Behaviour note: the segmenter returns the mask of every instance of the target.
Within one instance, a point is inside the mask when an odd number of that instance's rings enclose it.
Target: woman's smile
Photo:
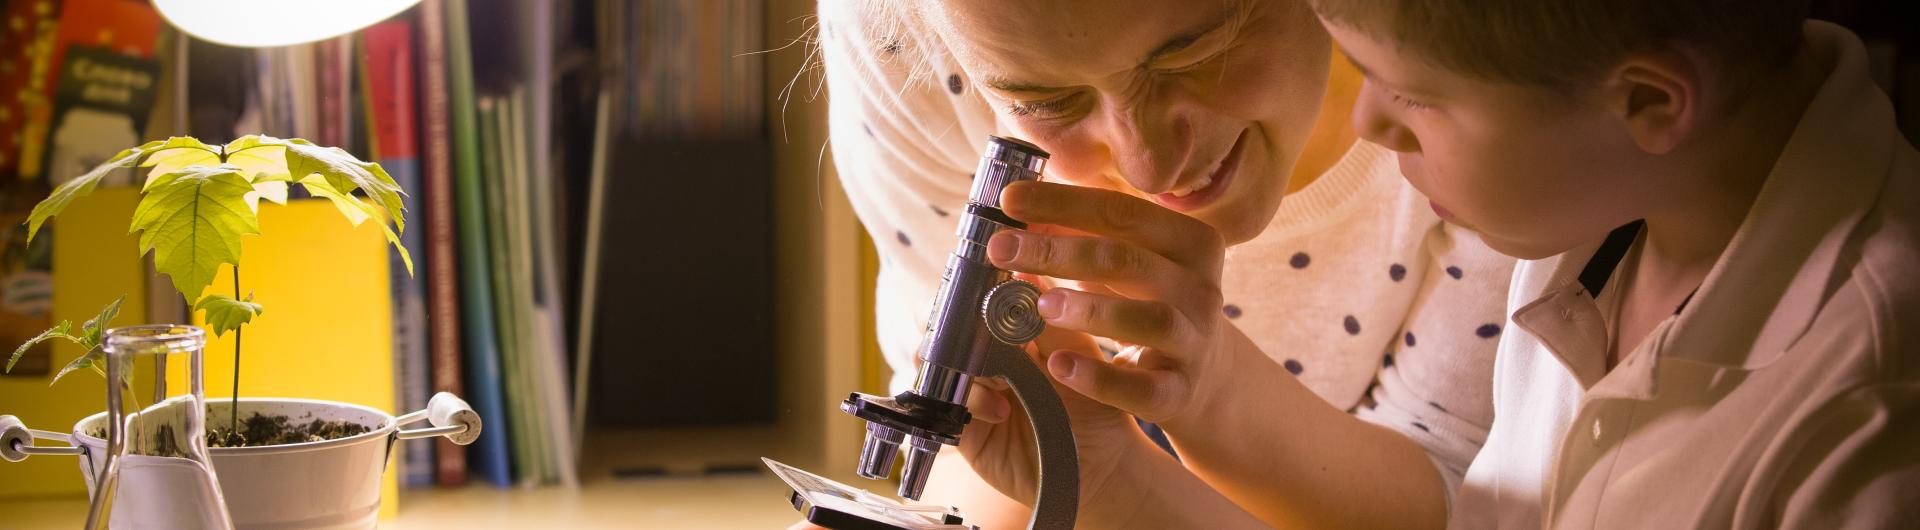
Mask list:
[[[1204,172],[1176,184],[1178,187],[1170,191],[1153,195],[1154,200],[1165,207],[1185,213],[1200,209],[1212,204],[1225,195],[1225,191],[1229,189],[1240,165],[1241,155],[1251,129],[1242,131],[1234,143],[1224,155]]]

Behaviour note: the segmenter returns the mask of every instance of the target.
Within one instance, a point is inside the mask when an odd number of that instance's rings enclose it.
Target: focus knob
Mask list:
[[[1008,280],[996,286],[988,292],[983,303],[982,316],[988,330],[995,338],[1010,345],[1024,344],[1037,338],[1044,329],[1044,322],[1037,310],[1037,301],[1040,295],[1039,289],[1031,283],[1021,280]]]

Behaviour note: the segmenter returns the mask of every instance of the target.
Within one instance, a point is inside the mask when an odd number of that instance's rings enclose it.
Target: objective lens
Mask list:
[[[901,482],[898,492],[901,497],[910,500],[918,500],[922,495],[936,459],[941,444],[916,437],[910,437],[910,449],[907,453],[906,466],[903,468]]]
[[[889,476],[899,449],[903,434],[886,426],[869,422],[857,472],[860,476],[870,479],[884,479]]]

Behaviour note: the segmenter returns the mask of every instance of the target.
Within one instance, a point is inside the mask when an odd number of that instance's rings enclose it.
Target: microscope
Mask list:
[[[1012,389],[1032,424],[1038,451],[1038,489],[1029,529],[1068,529],[1074,526],[1079,494],[1077,450],[1064,406],[1045,371],[1030,360],[1023,346],[1038,337],[1045,326],[1037,310],[1039,288],[991,265],[986,253],[987,243],[999,230],[1027,228],[1000,210],[1001,193],[1009,184],[1039,179],[1049,158],[1049,153],[1021,140],[992,136],[974,177],[968,203],[959,217],[959,244],[950,256],[917,356],[921,363],[914,387],[891,397],[852,392],[839,409],[868,422],[857,472],[864,478],[886,479],[901,451],[906,454],[898,496],[916,501],[922,494],[941,445],[956,445],[971,416],[965,406],[974,378],[1001,378]],[[775,473],[796,490],[792,502],[815,523],[834,528],[963,528],[958,513],[918,514],[928,508],[905,506],[768,460]]]

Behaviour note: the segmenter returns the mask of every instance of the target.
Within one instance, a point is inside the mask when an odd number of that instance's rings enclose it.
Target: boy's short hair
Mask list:
[[[1738,86],[1785,63],[1799,50],[1809,0],[1311,0],[1320,16],[1334,23],[1393,42],[1401,51],[1456,71],[1494,81],[1564,87],[1591,81],[1627,54],[1684,45],[1700,51],[1731,86]]]

